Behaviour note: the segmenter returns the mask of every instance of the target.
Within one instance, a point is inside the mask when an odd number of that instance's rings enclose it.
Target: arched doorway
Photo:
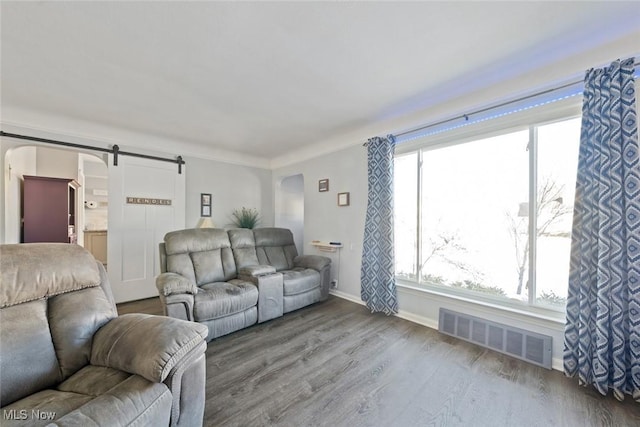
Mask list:
[[[81,153],[75,150],[54,148],[42,146],[21,146],[7,150],[4,161],[5,173],[5,243],[19,243],[23,240],[21,235],[23,214],[22,205],[23,176],[42,176],[56,178],[68,178],[76,180],[80,184],[75,207],[78,244],[86,246],[84,232],[87,228],[94,230],[107,228],[107,213],[106,192],[108,180],[107,166],[103,158],[91,154]],[[89,218],[101,217],[105,220],[101,222],[93,220],[89,224],[87,220],[87,213],[89,209],[85,207],[85,200],[92,200],[92,214]],[[104,197],[98,197],[94,195],[94,189],[102,189]]]
[[[304,250],[304,178],[302,174],[297,174],[282,178],[282,179],[276,187],[276,202],[275,223],[276,227],[288,228],[292,231],[297,249],[302,254]]]

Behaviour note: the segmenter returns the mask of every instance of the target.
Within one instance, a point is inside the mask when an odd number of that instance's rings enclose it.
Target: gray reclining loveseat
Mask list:
[[[77,245],[53,243],[0,245],[0,398],[1,426],[42,426],[160,426],[164,425],[199,426],[203,423],[205,395],[205,354],[207,329],[201,325],[161,316],[130,314],[118,316],[104,268],[89,252]]]
[[[327,298],[330,285],[330,259],[324,256],[312,255],[298,256],[291,231],[283,228],[231,229],[202,228],[181,230],[168,233],[160,245],[161,274],[157,278],[156,283],[165,314],[171,317],[203,323],[209,328],[209,340],[273,318]]]

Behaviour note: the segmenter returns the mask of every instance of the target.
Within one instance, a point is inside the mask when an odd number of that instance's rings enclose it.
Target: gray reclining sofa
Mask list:
[[[90,253],[78,245],[50,243],[0,245],[0,409],[2,426],[165,426],[169,425],[202,426],[205,397],[205,357],[207,329],[201,325],[161,316],[134,314],[118,316],[104,268]]]
[[[327,299],[330,285],[330,258],[316,255],[298,256],[291,230],[280,228],[230,229],[203,228],[182,230],[167,233],[160,247],[161,274],[157,278],[156,283],[165,314],[171,317],[198,322],[206,325],[209,329],[208,340],[212,339],[273,318],[316,302]]]

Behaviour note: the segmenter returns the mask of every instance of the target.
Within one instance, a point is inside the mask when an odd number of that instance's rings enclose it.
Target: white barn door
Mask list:
[[[160,273],[158,244],[162,241],[167,232],[185,228],[185,165],[182,166],[182,174],[178,174],[178,164],[125,156],[118,156],[118,166],[113,166],[113,155],[109,154],[108,262],[107,270],[116,303],[152,297],[158,295],[155,285],[155,277]]]

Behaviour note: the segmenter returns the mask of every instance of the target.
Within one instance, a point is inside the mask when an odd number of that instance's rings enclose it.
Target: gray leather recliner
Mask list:
[[[284,313],[296,310],[316,302],[326,300],[329,294],[330,282],[330,259],[324,256],[312,255],[299,256],[290,230],[282,228],[259,228],[253,230],[257,259],[259,264],[265,264],[273,266],[275,270],[283,275],[283,297]]]
[[[166,316],[202,323],[209,328],[208,340],[256,324],[257,317],[258,290],[252,282],[239,279],[227,232],[222,229],[203,228],[183,230],[167,233],[160,247],[162,273],[158,276],[156,283]]]
[[[104,268],[85,250],[78,245],[47,243],[0,245],[1,282],[0,287],[0,402],[3,426],[14,425],[102,426],[117,425],[171,425],[202,426],[205,400],[205,356],[207,331],[205,326],[166,317],[136,314],[118,316]]]
[[[168,233],[160,245],[161,274],[157,278],[156,283],[165,314],[172,317],[203,323],[209,328],[209,340],[270,319],[319,301],[327,299],[329,293],[331,260],[325,256],[311,255],[298,256],[291,231],[283,228],[233,229],[204,229],[180,230]]]

